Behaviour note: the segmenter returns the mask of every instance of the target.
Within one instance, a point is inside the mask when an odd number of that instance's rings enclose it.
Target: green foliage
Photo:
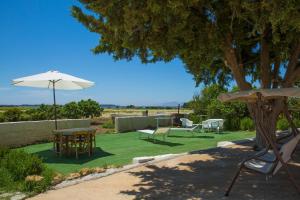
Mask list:
[[[115,127],[112,121],[110,120],[106,122],[102,125],[103,128],[112,129]]]
[[[240,129],[243,130],[254,130],[255,126],[254,128],[254,123],[252,119],[248,117],[243,118],[240,122]]]
[[[88,117],[86,118],[91,117],[91,118],[100,116],[103,109],[101,108],[99,103],[93,100],[89,99],[87,100],[82,100],[78,102],[78,105],[83,114],[83,116]]]
[[[14,181],[18,181],[23,180],[26,176],[31,175],[36,175],[41,174],[42,170],[43,172],[43,167],[42,160],[37,157],[37,156],[29,154],[23,151],[19,150],[13,150],[4,156],[1,162],[1,165],[7,169],[8,169]]]
[[[0,122],[5,122],[5,118],[3,114],[3,113],[0,112]]]
[[[70,119],[78,119],[82,117],[83,113],[83,112],[80,108],[78,104],[75,102],[71,102],[69,103],[64,105],[63,110],[63,116]]]
[[[225,54],[231,47],[234,51],[236,60],[242,64],[238,66],[244,74],[240,78],[250,77],[252,83],[261,79],[260,52],[263,38],[265,38],[270,50],[270,63],[268,67],[271,71],[276,56],[282,63],[287,63],[292,51],[293,45],[299,42],[300,26],[300,6],[299,2],[294,0],[254,1],[204,1],[196,0],[190,1],[174,0],[170,1],[150,0],[96,1],[98,2],[80,0],[84,10],[77,6],[73,6],[72,15],[90,31],[98,34],[100,38],[97,46],[93,49],[94,53],[111,53],[115,59],[125,59],[129,60],[137,56],[145,63],[161,61],[169,61],[179,57],[185,64],[188,71],[193,74],[197,83],[202,82],[206,84],[217,83],[223,85],[229,84],[234,78],[227,59]],[[281,64],[279,73],[284,72],[285,64]],[[273,73],[266,74],[271,78]]]
[[[280,118],[277,122],[277,125],[276,126],[277,130],[286,130],[290,127],[289,123],[286,118],[282,118],[284,117]]]
[[[30,108],[24,111],[18,108],[6,108],[5,112],[3,113],[0,112],[0,122],[4,122],[6,121],[10,122],[19,121],[27,121],[48,120],[52,120],[55,118],[54,111],[54,105],[49,105],[42,104],[36,108]],[[57,105],[56,107],[57,119],[68,118],[73,119],[77,119],[85,117],[97,117],[101,115],[103,108],[101,108],[99,103],[93,100],[89,99],[87,100],[82,100],[79,102],[72,102],[68,103],[63,106]]]
[[[0,169],[0,189],[5,188],[6,190],[10,190],[12,187],[14,181],[13,180],[8,170],[5,168],[1,166]]]
[[[12,150],[0,148],[0,189],[4,189],[6,191],[12,190],[32,192],[32,191],[37,192],[41,192],[46,190],[51,184],[53,176],[53,171],[47,168],[42,162],[42,160],[35,155],[27,153],[21,150]],[[42,181],[25,181],[25,178],[30,175],[42,176]]]
[[[16,121],[20,121],[22,113],[22,111],[18,108],[12,108],[8,109],[8,110],[4,112],[3,116],[5,121],[12,122]]]
[[[47,168],[41,173],[41,176],[44,178],[40,181],[25,181],[23,184],[22,189],[27,192],[32,192],[39,193],[43,192],[47,190],[51,184],[53,177],[53,171]]]
[[[204,120],[204,118],[201,119],[200,115],[199,115],[195,113],[191,113],[188,115],[188,119],[192,121],[194,122],[192,123],[198,124],[196,123],[201,123],[201,120]]]
[[[38,108],[30,109],[25,112],[27,114],[30,116],[31,120],[52,120],[55,118],[54,113],[54,107],[53,105],[49,105],[41,104]],[[58,119],[62,118],[62,106],[57,105],[56,108],[57,117]]]
[[[249,112],[248,112],[246,104],[237,102],[231,103],[224,103],[220,102],[217,98],[219,94],[223,92],[227,92],[227,90],[217,85],[212,85],[206,87],[201,93],[200,95],[195,95],[191,101],[187,103],[189,108],[193,109],[194,113],[189,116],[191,120],[198,123],[201,119],[200,115],[207,115],[207,118],[221,118],[225,119],[224,126],[226,130],[240,130],[240,120],[245,117],[249,117]],[[202,120],[206,119],[204,117],[203,116]],[[237,90],[234,87],[233,90]]]

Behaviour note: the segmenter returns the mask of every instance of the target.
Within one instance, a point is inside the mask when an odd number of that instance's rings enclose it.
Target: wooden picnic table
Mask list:
[[[81,147],[84,140],[80,138],[88,137],[89,149],[88,151],[89,155],[93,152],[93,148],[97,147],[96,146],[95,136],[96,130],[97,129],[89,127],[87,128],[73,128],[67,129],[53,130],[54,140],[54,148],[57,154],[58,153],[61,157],[62,153],[70,154],[70,143],[72,139],[79,143],[79,147]],[[76,145],[76,156],[78,159],[77,147]],[[65,149],[61,147],[65,146]],[[75,139],[73,138],[76,137]]]

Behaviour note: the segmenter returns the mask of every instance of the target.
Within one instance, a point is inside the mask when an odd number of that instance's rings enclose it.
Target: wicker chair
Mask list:
[[[78,159],[78,155],[81,154],[88,153],[89,157],[91,154],[91,139],[90,134],[86,133],[73,133],[69,140],[70,141],[70,145],[71,149],[75,152],[76,156],[77,160]]]

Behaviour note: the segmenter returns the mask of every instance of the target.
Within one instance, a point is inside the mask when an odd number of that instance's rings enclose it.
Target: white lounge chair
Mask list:
[[[197,130],[202,124],[194,124],[193,121],[190,120],[186,118],[180,118],[180,120],[182,123],[182,128],[171,128],[171,130],[184,131],[188,131],[193,132]]]
[[[229,187],[224,196],[228,196],[234,184],[240,173],[243,169],[250,170],[268,176],[272,176],[276,174],[281,168],[282,164],[276,156],[273,150],[265,149],[248,158],[242,162]],[[285,164],[289,162],[293,153],[295,150],[300,139],[300,134],[298,134],[287,142],[282,145],[279,152],[282,159],[284,163]],[[291,178],[291,174],[288,174],[290,179]]]
[[[168,127],[160,127],[162,128],[158,128],[154,130],[149,129],[139,130],[136,131],[140,133],[139,138],[141,138],[141,134],[145,134],[149,136],[147,137],[150,138],[150,137],[154,140],[155,140],[155,136],[160,135],[162,135],[164,140],[165,140],[166,134],[167,136],[170,130],[170,128]]]

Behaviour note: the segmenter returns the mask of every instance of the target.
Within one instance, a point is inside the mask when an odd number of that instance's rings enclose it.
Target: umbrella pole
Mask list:
[[[55,124],[55,128],[57,131],[57,118],[56,103],[55,88],[55,81],[51,82],[53,83],[53,91],[54,105],[54,110]]]

